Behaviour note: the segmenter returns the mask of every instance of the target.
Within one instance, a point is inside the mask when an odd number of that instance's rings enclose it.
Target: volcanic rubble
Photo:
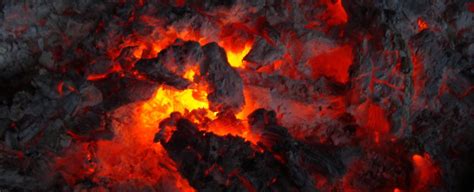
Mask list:
[[[474,189],[471,178],[474,173],[474,66],[474,4],[466,0],[447,1],[347,0],[282,1],[278,0],[215,0],[65,1],[7,1],[0,2],[0,190],[41,191],[105,190],[136,191],[454,191]]]

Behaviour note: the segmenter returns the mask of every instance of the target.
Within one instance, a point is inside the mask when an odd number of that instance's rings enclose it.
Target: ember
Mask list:
[[[114,2],[78,1],[34,1],[26,2],[6,1],[0,3],[0,101],[0,191],[313,191],[469,191],[474,189],[470,179],[474,172],[474,123],[473,23],[473,3],[452,1],[399,1],[322,0],[300,1],[228,0],[222,1],[192,0],[120,1]]]

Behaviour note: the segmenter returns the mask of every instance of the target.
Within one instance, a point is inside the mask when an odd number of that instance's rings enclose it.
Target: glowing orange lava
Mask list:
[[[439,168],[436,166],[428,153],[424,153],[423,155],[415,154],[412,157],[412,162],[415,169],[413,183],[415,186],[415,191],[425,191],[429,189],[430,185],[435,185],[437,182],[438,177],[439,179]]]
[[[229,64],[233,67],[238,68],[242,68],[244,67],[244,63],[243,59],[250,51],[252,47],[252,44],[248,44],[250,43],[246,44],[242,50],[234,51],[236,50],[226,49],[226,53]]]
[[[420,32],[428,28],[429,27],[427,22],[422,19],[423,18],[419,18],[417,19],[418,31]]]
[[[342,4],[342,0],[323,0],[325,1],[321,1],[326,5],[327,9],[326,13],[322,15],[324,20],[325,19],[328,25],[332,26],[335,25],[345,24],[348,20],[348,16]]]
[[[177,90],[171,87],[160,87],[156,92],[154,97],[148,101],[142,106],[142,110],[139,118],[143,126],[148,127],[153,127],[155,132],[157,131],[156,127],[160,121],[169,116],[173,112],[179,112],[183,114],[189,112],[193,110],[202,109],[209,109],[209,104],[206,98],[207,94],[206,90],[190,89],[182,90],[184,91]],[[214,119],[216,115],[212,112],[208,110],[207,117]],[[196,95],[200,95],[205,97],[196,97]]]
[[[207,119],[212,121],[206,126],[200,126],[201,130],[212,132],[218,135],[225,135],[229,134],[242,137],[254,142],[256,141],[249,133],[248,128],[237,119],[216,119],[216,113],[208,110],[209,106],[207,99],[207,89],[194,84],[188,89],[182,90],[178,90],[172,87],[164,86],[159,87],[152,98],[147,101],[140,104],[132,104],[117,109],[112,115],[117,121],[113,123],[115,138],[111,141],[106,141],[102,140],[97,142],[97,150],[94,155],[98,165],[86,173],[95,174],[95,179],[106,178],[116,183],[127,181],[140,182],[139,184],[150,185],[157,181],[168,178],[168,180],[175,182],[175,186],[181,191],[193,191],[186,180],[182,179],[175,167],[174,163],[168,156],[160,143],[153,143],[154,136],[159,130],[158,124],[173,112],[179,112],[185,116],[195,110],[204,111]],[[186,79],[193,80],[196,73],[196,69],[190,69],[183,75]],[[202,123],[198,120],[192,119],[198,126]]]
[[[109,183],[111,188],[122,185],[127,186],[153,186],[159,183],[166,183],[166,187],[174,187],[169,189],[173,191],[194,191],[187,181],[180,176],[175,164],[168,156],[166,152],[159,143],[153,143],[153,138],[158,129],[159,122],[168,117],[171,112],[177,111],[182,113],[186,113],[191,110],[204,108],[207,109],[209,105],[207,101],[196,98],[193,95],[196,90],[188,89],[182,91],[169,87],[159,87],[156,91],[155,95],[148,101],[141,103],[135,103],[120,107],[111,114],[112,125],[115,136],[112,140],[101,140],[94,142],[83,144],[82,147],[72,150],[69,155],[59,159],[56,166],[70,183],[74,183],[75,179],[88,177],[93,179],[94,182]],[[208,113],[211,118],[214,113]]]
[[[349,69],[352,64],[353,55],[352,52],[352,47],[349,45],[345,45],[343,46],[334,48],[324,53],[315,56],[308,61],[312,69],[312,73],[313,77],[325,76],[333,79],[337,81],[342,83],[346,83],[349,79]]]

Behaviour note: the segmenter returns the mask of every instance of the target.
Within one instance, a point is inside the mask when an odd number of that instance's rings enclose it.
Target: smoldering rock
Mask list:
[[[104,126],[104,122],[105,112],[101,107],[88,107],[90,108],[80,110],[76,112],[76,113],[66,125],[68,127],[76,132],[85,133],[92,132],[95,130],[99,129]]]
[[[418,63],[423,70],[420,75],[425,81],[426,90],[421,93],[421,97],[431,98],[436,96],[444,81],[443,76],[446,70],[458,68],[462,69],[469,65],[467,61],[462,59],[462,55],[457,50],[447,47],[447,39],[439,34],[429,31],[424,31],[411,39],[411,42],[417,57]]]
[[[220,137],[210,133],[200,132],[192,123],[184,119],[177,121],[177,129],[168,142],[163,144],[165,148],[173,159],[180,165],[178,168],[182,175],[187,178],[192,186],[198,190],[206,191],[211,190],[225,190],[223,189],[256,191],[267,190],[274,190],[278,189],[285,190],[315,191],[314,185],[308,185],[313,182],[310,177],[297,171],[293,172],[300,174],[298,178],[293,177],[284,173],[296,168],[280,162],[276,159],[268,152],[259,153],[241,138],[230,136]]]
[[[115,64],[114,62],[106,58],[97,58],[94,62],[89,65],[86,66],[85,71],[85,75],[87,76],[89,75],[106,74],[114,70]]]
[[[99,105],[102,105],[106,111],[110,111],[116,108],[129,103],[139,101],[143,101],[151,98],[156,89],[160,84],[156,82],[147,80],[140,80],[133,77],[122,77],[116,73],[112,73],[106,79],[98,80],[93,82],[94,86],[100,90],[102,97],[102,103]]]
[[[137,47],[133,46],[129,47],[123,48],[120,54],[115,60],[115,61],[119,63],[121,67],[125,70],[131,70],[134,65],[138,60],[133,54]]]
[[[144,59],[140,60],[136,63],[135,68],[152,80],[170,85],[179,89],[183,89],[189,86],[190,82],[182,77],[186,71],[199,64],[200,76],[210,84],[212,91],[208,96],[211,110],[218,111],[229,110],[236,111],[241,108],[244,102],[243,93],[243,84],[241,79],[237,72],[231,67],[227,60],[224,50],[214,43],[209,44],[201,48],[197,42],[183,42],[178,40],[177,42],[159,53],[158,57],[153,59]]]
[[[33,79],[31,83],[33,87],[35,87],[38,93],[50,99],[58,99],[61,97],[60,93],[58,89],[59,84],[63,81],[60,76],[46,71],[46,70],[42,69],[37,76]]]
[[[142,81],[133,79],[129,79],[130,82],[127,84],[130,85],[128,89],[124,90],[124,93],[129,100],[133,102],[136,101],[143,101],[147,100],[151,98],[155,92],[155,91],[158,86],[156,83],[146,81]]]
[[[87,85],[89,86],[81,87],[79,91],[79,92],[81,96],[81,101],[79,107],[78,105],[78,109],[85,107],[89,107],[97,105],[101,103],[102,103],[103,97],[101,92],[99,89],[92,85]]]
[[[167,84],[175,87],[179,89],[185,89],[190,83],[189,81],[175,74],[171,71],[167,69],[166,68],[165,66],[161,64],[159,58],[154,58],[156,59],[144,59],[140,60],[136,63],[135,68],[136,69],[142,73],[146,74],[147,78],[151,79],[151,80],[159,82],[163,82]]]
[[[242,73],[242,77],[243,81],[246,85],[250,85],[262,87],[269,89],[278,94],[280,97],[285,98],[292,99],[299,102],[313,102],[317,97],[322,95],[333,96],[340,95],[344,93],[347,88],[343,85],[339,83],[334,82],[324,77],[319,78],[316,80],[298,80],[289,78],[281,75],[273,74],[268,74],[251,71],[246,71]]]
[[[153,81],[162,82],[175,87],[179,89],[183,89],[189,86],[190,82],[182,77],[185,71],[190,69],[193,65],[196,66],[201,60],[203,55],[202,50],[200,46],[197,42],[183,42],[178,40],[174,45],[172,45],[159,53],[158,57],[151,59],[141,59],[136,63],[135,68],[141,73],[145,75]]]
[[[284,50],[283,45],[278,41],[271,44],[267,40],[263,38],[258,38],[255,42],[252,47],[252,48],[249,53],[245,56],[244,60],[248,62],[249,63],[245,66],[251,69],[257,69],[264,66],[271,64],[275,61],[279,59],[283,56]]]
[[[275,111],[268,111],[264,109],[258,109],[251,113],[248,117],[253,132],[260,135],[259,141],[264,145],[266,149],[281,156],[289,165],[296,166],[292,170],[298,170],[298,167],[303,167],[306,169],[310,169],[314,172],[322,173],[329,177],[334,177],[341,176],[345,171],[345,166],[342,162],[337,150],[338,147],[334,146],[324,146],[319,144],[307,145],[293,138],[285,127],[278,125]],[[304,174],[302,173],[292,173],[295,174]]]
[[[204,54],[204,59],[200,66],[200,73],[208,82],[212,91],[208,94],[208,100],[210,103],[210,109],[214,111],[222,111],[229,110],[237,112],[245,103],[243,93],[243,82],[236,70],[231,67],[227,60],[225,51],[215,43],[211,43],[203,46]]]
[[[411,163],[407,157],[399,155],[402,150],[400,148],[402,144],[394,144],[393,148],[389,150],[376,149],[372,149],[369,151],[363,152],[362,157],[353,163],[346,176],[348,185],[347,188],[352,189],[359,189],[367,191],[377,190],[385,188],[397,188],[404,189],[409,188],[411,180],[408,179],[412,169]],[[397,186],[393,186],[393,183],[397,183]]]
[[[203,55],[203,51],[199,43],[191,41],[184,41],[177,39],[174,44],[165,49],[159,53],[158,57],[162,65],[163,65],[169,70],[178,75],[182,76],[186,70],[191,67],[195,66],[202,61]]]
[[[332,36],[343,42],[352,42],[358,45],[357,38],[369,36],[376,38],[373,49],[357,49],[355,55],[378,51],[366,57],[364,63],[356,63],[362,58],[356,58],[354,65],[364,69],[371,69],[370,60],[376,61],[376,68],[385,69],[375,71],[375,76],[390,84],[374,83],[375,94],[367,94],[371,83],[370,70],[353,70],[349,87],[351,95],[363,95],[362,100],[373,99],[389,112],[387,116],[395,127],[407,123],[408,127],[404,139],[417,140],[417,149],[427,150],[442,168],[446,187],[437,190],[459,190],[458,183],[465,182],[465,186],[473,186],[468,179],[474,174],[469,170],[472,160],[468,154],[472,154],[472,109],[472,71],[469,66],[474,50],[472,45],[472,14],[466,1],[410,1],[405,2],[394,0],[376,2],[361,0],[341,0],[348,15],[348,25],[336,26],[344,31],[331,29],[328,33],[344,32],[344,36]],[[81,103],[81,94],[66,87],[72,86],[79,89],[83,84],[74,80],[65,80],[62,97],[56,89],[59,84],[58,79],[31,86],[29,80],[38,74],[38,66],[60,73],[64,70],[84,70],[81,64],[89,64],[88,57],[96,59],[109,53],[111,47],[116,47],[130,33],[148,36],[153,26],[136,25],[143,15],[159,16],[168,25],[189,26],[200,32],[214,31],[212,37],[217,39],[218,30],[211,29],[218,26],[218,22],[241,22],[245,25],[253,23],[252,18],[263,16],[280,31],[295,32],[296,39],[305,42],[314,36],[311,31],[320,29],[303,29],[306,23],[313,21],[312,15],[323,10],[308,6],[308,2],[288,1],[286,5],[276,2],[250,1],[205,1],[196,12],[192,2],[186,2],[184,8],[169,6],[165,3],[151,3],[141,7],[134,2],[117,3],[89,1],[51,2],[42,1],[20,2],[12,1],[2,2],[0,6],[0,38],[14,43],[6,54],[0,54],[0,60],[7,58],[10,62],[0,62],[0,71],[8,72],[6,83],[0,83],[2,105],[10,105],[17,92],[29,93],[28,102],[14,102],[14,119],[19,127],[13,130],[11,118],[4,118],[5,135],[12,143],[17,141],[23,129],[35,132],[26,120],[46,117],[49,124],[57,117],[69,116]],[[159,83],[126,77],[123,81],[94,82],[94,86],[102,92],[103,102],[96,105],[87,104],[83,109],[92,108],[102,104],[101,112],[112,110],[118,106],[149,97]],[[375,185],[383,188],[406,187],[406,181],[399,181],[400,185],[393,185],[392,166],[396,167],[398,159],[388,155],[395,160],[385,160],[383,151],[373,157],[363,157],[368,163],[362,174],[350,183],[364,190],[373,190],[367,185]],[[414,52],[424,54],[423,71],[427,77],[425,84],[415,80],[419,77],[413,74],[408,62],[402,62],[403,70],[392,73],[398,59],[406,60],[411,50],[396,46],[390,47],[393,32],[401,36],[403,41],[408,41]],[[282,94],[286,88],[292,89],[287,96],[297,99],[309,97],[314,93],[334,94],[326,82],[303,82],[288,83],[280,78],[267,78],[286,84],[280,87],[275,83],[268,87],[277,87]],[[10,185],[9,190],[34,190],[39,182],[28,175],[18,174],[18,170],[4,172],[1,186]],[[69,127],[57,128],[53,122],[38,146],[39,150],[45,148],[45,143],[54,144],[58,135],[63,135]],[[422,85],[418,97],[410,94],[412,79]],[[418,18],[425,19],[430,28],[418,33],[416,22]],[[309,55],[305,53],[301,60],[284,66],[303,67]],[[131,61],[116,60],[127,65],[135,62],[132,48],[125,54]],[[340,128],[347,123],[336,121],[334,131],[329,128],[327,132],[341,132]],[[383,55],[388,51],[397,51],[405,57],[387,57]],[[212,174],[213,179],[222,181],[223,175],[214,170]],[[65,180],[57,180],[59,190],[72,189],[64,186]],[[35,65],[37,54],[36,43],[40,51],[39,65]],[[106,23],[104,27],[90,27],[99,21]],[[404,92],[386,85],[394,85],[406,88]],[[338,133],[330,136],[337,140],[342,138]],[[350,103],[349,108],[356,108],[360,103]],[[25,53],[33,56],[33,63],[27,58]],[[263,64],[253,63],[251,68],[257,68]],[[12,163],[13,170],[19,167],[19,163]],[[284,41],[293,43],[295,39],[289,38]],[[451,153],[456,155],[456,161],[452,161]],[[169,70],[180,77],[180,72]],[[228,189],[240,190],[244,188],[238,187]],[[410,178],[404,172],[401,177]],[[256,164],[252,169],[257,169],[260,164]],[[240,183],[234,178],[231,183]],[[363,89],[352,89],[359,85]],[[82,112],[74,115],[88,115]],[[334,143],[347,143],[342,140]],[[90,53],[81,53],[81,49]],[[159,14],[152,12],[154,8]],[[405,118],[408,113],[411,118]]]

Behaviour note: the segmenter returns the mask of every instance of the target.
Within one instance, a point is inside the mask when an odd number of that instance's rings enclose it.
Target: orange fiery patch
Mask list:
[[[308,62],[312,69],[312,73],[313,77],[326,76],[332,78],[341,83],[346,83],[349,79],[349,68],[351,65],[353,56],[352,51],[352,47],[348,45],[343,45],[345,46],[338,47],[328,51],[328,52],[320,54],[310,59]]]
[[[172,169],[175,175],[173,179],[178,179],[176,182],[187,183],[181,180],[172,160],[168,158],[166,152],[160,144],[154,144],[153,139],[155,134],[158,130],[158,124],[164,119],[168,117],[170,113],[176,111],[184,113],[190,110],[204,108],[208,108],[208,102],[193,97],[193,90],[188,89],[183,91],[176,90],[170,87],[159,87],[152,98],[139,106],[132,106],[133,113],[128,115],[130,108],[126,108],[122,111],[114,112],[123,115],[119,119],[128,119],[131,123],[123,124],[118,124],[113,128],[116,136],[112,141],[100,141],[98,147],[97,157],[100,161],[101,168],[98,174],[103,176],[115,178],[119,181],[134,179],[138,179],[148,181],[151,183],[157,179],[163,177],[170,172],[163,170],[166,168],[159,165],[164,164],[168,169]],[[136,167],[131,169],[128,167]]]
[[[356,111],[356,116],[359,122],[366,129],[358,134],[362,135],[369,134],[373,137],[373,141],[378,144],[380,143],[382,138],[386,138],[390,130],[390,124],[386,116],[385,110],[377,104],[370,101],[367,101],[359,106]]]
[[[57,86],[56,88],[59,95],[62,96],[63,95],[63,91],[64,81],[60,81]]]
[[[426,29],[428,29],[429,25],[428,27],[428,23],[421,18],[419,18],[417,19],[418,31],[420,32]]]
[[[95,142],[79,141],[88,146],[91,145],[95,146],[93,151],[87,147],[78,148],[70,151],[66,156],[58,159],[56,167],[71,184],[81,179],[90,178],[97,182],[107,179],[111,187],[121,184],[134,183],[134,186],[152,186],[159,182],[165,182],[169,185],[175,187],[174,191],[195,191],[185,179],[180,176],[175,164],[169,157],[161,145],[153,143],[154,135],[159,131],[158,124],[173,112],[180,112],[198,125],[203,123],[202,115],[207,121],[212,121],[206,126],[199,126],[201,130],[212,132],[218,135],[225,135],[229,134],[242,137],[255,142],[249,134],[248,126],[241,124],[237,127],[225,120],[217,120],[216,113],[209,110],[209,104],[207,100],[208,89],[205,83],[200,82],[192,85],[188,90],[177,90],[172,87],[162,86],[157,89],[153,97],[146,102],[127,105],[120,108],[113,112],[112,116],[118,120],[113,125],[115,137],[110,141],[102,140]],[[120,54],[122,49],[131,46],[135,47],[132,56],[137,59],[155,57],[162,50],[173,43],[177,39],[197,41],[202,45],[209,42],[204,37],[191,29],[177,29],[170,27],[166,29],[156,28],[155,33],[161,35],[140,36],[133,34],[126,38],[118,48],[109,50],[108,55],[114,61]],[[243,67],[242,59],[250,50],[252,44],[249,40],[243,47],[225,47],[229,63],[234,67]],[[90,82],[107,78],[111,72],[123,72],[122,68],[118,65],[105,74],[91,74],[86,77]],[[200,69],[196,66],[186,70],[183,77],[193,82]],[[144,17],[140,21],[156,24],[161,21],[152,18]],[[192,117],[193,110],[199,111],[200,118]],[[63,85],[57,87],[59,93],[62,93]],[[234,122],[241,122],[236,118]]]
[[[385,134],[389,133],[390,125],[385,115],[385,111],[379,106],[375,104],[370,104],[368,108],[368,110],[367,117],[368,115],[367,126],[368,128],[374,131],[375,143],[379,143],[381,134]]]
[[[251,43],[247,43],[243,48],[244,49],[236,50],[230,50],[226,49],[226,53],[229,64],[233,67],[238,68],[242,68],[244,67],[244,63],[243,59],[250,51],[252,47],[252,45]]]
[[[225,49],[227,58],[229,63],[232,67],[239,68],[243,68],[244,66],[243,58],[249,53],[252,47],[253,43],[253,35],[249,32],[256,33],[254,30],[250,29],[242,24],[232,24],[225,26],[223,30],[220,35],[220,41],[218,42],[219,46]]]
[[[430,185],[435,185],[437,182],[439,174],[439,168],[436,166],[428,153],[424,153],[423,155],[415,154],[412,157],[412,162],[415,169],[414,172],[414,177],[413,182],[415,191],[424,191],[429,189]]]
[[[152,98],[146,102],[127,105],[120,108],[113,112],[112,116],[114,120],[113,125],[115,136],[112,141],[101,140],[94,143],[86,144],[81,148],[74,150],[63,158],[58,159],[56,168],[61,171],[70,184],[74,183],[79,178],[91,178],[98,183],[105,178],[114,184],[120,183],[125,184],[132,182],[141,186],[150,186],[159,181],[173,182],[178,191],[194,191],[187,181],[180,176],[173,161],[169,158],[166,152],[159,143],[153,143],[154,136],[159,130],[158,124],[173,112],[179,112],[188,117],[194,110],[198,110],[209,122],[207,126],[200,126],[202,118],[190,118],[201,130],[211,132],[221,136],[229,134],[242,137],[256,144],[257,140],[248,132],[249,128],[236,118],[217,118],[216,113],[209,110],[209,104],[207,100],[207,86],[196,84],[185,90],[178,90],[172,87],[164,86],[159,87]],[[190,68],[184,73],[183,77],[192,81],[198,72],[197,68]],[[92,151],[89,145],[97,146]]]
[[[107,78],[109,74],[116,72],[119,72],[123,70],[119,64],[114,64],[112,68],[107,71],[106,73],[98,74],[90,74],[87,76],[87,80],[91,81],[95,81],[100,80]]]
[[[241,137],[253,143],[258,142],[258,137],[252,134],[246,121],[247,115],[263,104],[258,101],[249,99],[249,90],[245,90],[246,105],[242,111],[234,117],[219,117],[216,112],[210,111],[207,99],[208,89],[205,83],[195,81],[195,77],[199,76],[199,67],[194,67],[186,70],[182,77],[195,83],[186,90],[178,90],[172,87],[162,86],[157,88],[153,97],[147,101],[123,106],[110,114],[113,120],[112,125],[115,136],[111,141],[104,140],[89,142],[81,140],[82,144],[63,158],[59,158],[57,165],[70,184],[82,178],[91,178],[96,182],[102,182],[106,181],[111,185],[133,183],[139,186],[152,186],[159,182],[170,182],[176,188],[172,191],[194,191],[187,181],[181,177],[173,161],[159,143],[153,143],[154,136],[159,130],[158,124],[173,112],[179,112],[196,124],[202,130],[223,136],[228,134]],[[203,45],[215,40],[219,45],[225,49],[227,58],[230,65],[235,68],[245,68],[245,63],[242,59],[250,52],[255,35],[263,35],[265,39],[271,41],[265,31],[253,30],[242,24],[230,24],[222,27],[221,32],[217,37],[207,37],[190,27],[160,27],[163,23],[158,19],[147,16],[142,16],[135,19],[151,26],[156,26],[151,34],[144,36],[134,33],[120,40],[121,44],[108,50],[107,55],[111,60],[116,61],[124,48],[134,47],[131,58],[137,59],[157,57],[158,53],[179,39],[187,41],[195,41]],[[313,76],[327,76],[345,84],[349,80],[348,69],[352,62],[352,47],[347,45],[330,50],[311,59],[310,64],[313,70]],[[339,25],[347,22],[347,15],[340,0],[336,1],[325,0],[328,11],[325,16],[329,25]],[[296,60],[286,54],[284,60],[275,62],[274,68],[288,68],[288,76],[299,76],[291,61]],[[109,72],[102,74],[91,74],[87,76],[88,80],[93,81],[107,78],[110,73],[115,72],[125,73],[126,67],[122,68],[117,63]],[[291,110],[298,109],[304,117],[313,115],[313,110],[306,109],[297,102]],[[303,43],[298,41],[293,52],[301,57]],[[176,0],[176,5],[183,6],[186,1]],[[63,84],[58,86],[58,92],[62,93]],[[376,108],[374,114],[383,113]],[[376,123],[372,126],[386,125]],[[192,116],[199,112],[199,117]],[[140,74],[133,75],[138,78]]]
[[[184,90],[177,90],[171,87],[162,86],[158,88],[154,96],[149,100],[138,106],[127,107],[116,111],[122,121],[129,121],[129,123],[123,124],[115,124],[114,129],[116,136],[112,141],[98,141],[97,156],[99,168],[96,174],[100,177],[107,177],[119,181],[132,180],[153,182],[158,178],[164,177],[165,175],[174,174],[177,184],[180,183],[180,189],[192,191],[186,181],[181,179],[172,160],[168,158],[166,152],[160,144],[156,144],[152,143],[155,133],[159,130],[158,125],[162,120],[168,117],[171,112],[179,112],[185,115],[185,116],[194,110],[202,110],[206,111],[205,116],[211,120],[216,119],[216,114],[208,110],[209,104],[206,99],[207,93],[207,89],[192,88]],[[225,135],[229,134],[244,137],[248,136],[248,131],[243,131],[247,128],[241,124],[232,124],[231,121],[221,121],[213,120],[207,128],[201,127],[202,130],[209,131],[219,135]],[[166,165],[167,169],[172,169],[174,173],[172,173],[159,165],[162,164]],[[197,125],[201,121],[194,121]],[[193,72],[188,72],[185,74],[193,74]],[[130,109],[135,110],[130,113]],[[239,125],[236,130],[235,125]]]
[[[335,0],[337,1],[331,0],[323,0],[322,2],[327,8],[326,12],[322,15],[323,20],[325,20],[329,26],[339,25],[347,23],[348,19],[348,17],[341,0]]]

